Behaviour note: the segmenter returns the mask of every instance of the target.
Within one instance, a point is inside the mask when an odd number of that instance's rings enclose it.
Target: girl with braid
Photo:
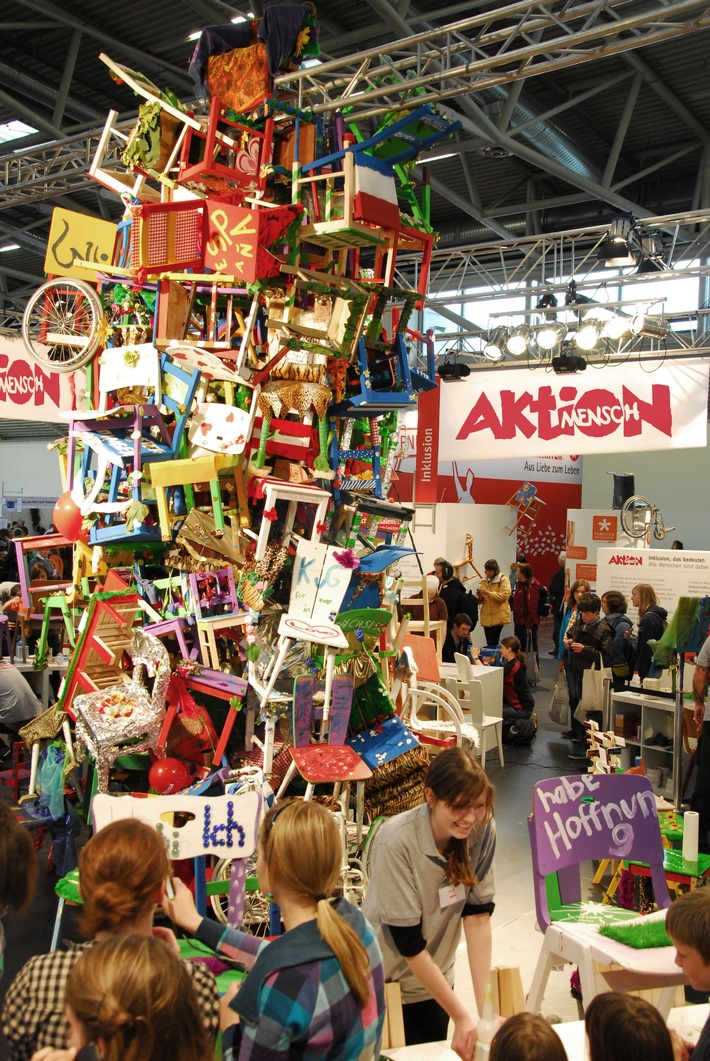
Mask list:
[[[197,913],[190,891],[174,877],[175,899],[164,899],[164,909],[176,923],[215,950],[243,963],[249,972],[238,992],[226,994],[222,1014],[224,1061],[284,1061],[292,1057],[304,1061],[377,1061],[385,1012],[382,958],[375,934],[360,912],[343,898],[333,899],[341,872],[340,836],[333,815],[316,803],[295,800],[281,802],[267,812],[259,837],[257,873],[261,890],[280,906],[285,932],[271,942],[203,918]]]
[[[425,783],[425,804],[391,818],[381,828],[373,843],[371,878],[362,912],[375,927],[384,958],[386,979],[400,982],[407,1045],[446,1039],[449,1018],[454,1024],[452,1047],[464,1061],[471,1059],[475,1043],[475,1022],[453,990],[454,958],[463,928],[478,1012],[483,1012],[484,994],[491,967],[491,939],[490,916],[494,908],[493,862],[496,844],[492,786],[477,760],[463,748],[449,748],[438,755],[431,764]]]

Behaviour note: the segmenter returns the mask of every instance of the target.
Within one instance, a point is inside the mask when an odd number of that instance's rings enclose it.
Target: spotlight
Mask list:
[[[663,339],[667,338],[670,333],[670,326],[663,320],[659,318],[649,316],[642,312],[637,314],[632,318],[630,328],[631,332],[636,336]]]
[[[508,335],[508,330],[504,327],[498,327],[491,334],[489,340],[483,348],[483,353],[485,357],[492,361],[496,362],[502,360]]]
[[[600,333],[600,327],[597,321],[592,320],[588,320],[581,324],[576,333],[575,338],[576,345],[582,350],[589,351],[595,347],[599,339]]]
[[[625,217],[618,217],[613,219],[606,237],[599,247],[597,252],[599,259],[603,261],[605,266],[610,268],[637,265],[639,255],[633,251],[631,246],[632,234],[632,220]]]
[[[567,331],[566,325],[561,322],[556,321],[552,321],[547,323],[540,325],[536,334],[536,340],[538,347],[544,350],[550,350],[561,343],[565,338]]]
[[[511,331],[506,344],[507,349],[512,355],[517,357],[524,354],[532,337],[532,328],[528,325],[522,324]]]
[[[637,269],[637,274],[642,274],[668,270],[670,266],[665,258],[661,233],[654,232],[641,235],[641,256],[640,263]]]
[[[632,318],[621,314],[618,314],[611,317],[605,324],[602,333],[604,337],[613,340],[619,340],[631,331]]]

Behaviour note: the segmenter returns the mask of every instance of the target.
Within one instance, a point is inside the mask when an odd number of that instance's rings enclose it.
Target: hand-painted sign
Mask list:
[[[53,213],[44,266],[45,273],[53,276],[66,275],[95,282],[97,271],[105,269],[111,264],[116,236],[116,227],[114,223],[76,212],[56,207]],[[77,260],[94,263],[94,268],[76,265]]]

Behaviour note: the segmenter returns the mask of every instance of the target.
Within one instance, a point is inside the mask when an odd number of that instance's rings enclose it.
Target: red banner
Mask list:
[[[439,438],[439,410],[440,388],[422,393],[418,399],[418,418],[416,456],[415,502],[433,504],[437,502],[437,477]]]

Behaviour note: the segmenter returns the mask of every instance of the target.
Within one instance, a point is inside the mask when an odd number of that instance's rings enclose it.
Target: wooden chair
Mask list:
[[[686,979],[674,964],[675,948],[669,946],[649,950],[637,949],[599,935],[599,925],[637,918],[634,912],[583,900],[580,869],[584,861],[602,859],[633,859],[648,863],[655,899],[662,912],[671,902],[664,871],[662,838],[651,780],[639,775],[598,774],[545,779],[533,787],[533,813],[528,817],[537,921],[545,936],[527,1001],[528,1011],[540,1011],[548,978],[553,967],[565,962],[578,965],[585,1007],[599,991],[661,988],[658,1008],[665,1020],[673,1003],[676,987]],[[594,962],[607,966],[613,963],[622,968],[618,971],[595,973]]]
[[[346,742],[352,700],[354,680],[352,675],[334,676],[328,717],[324,721],[324,708],[315,704],[316,693],[323,694],[323,682],[317,683],[312,676],[304,675],[295,679],[294,683],[292,720],[294,745],[289,749],[293,761],[277,793],[277,800],[285,793],[296,771],[307,783],[305,800],[312,799],[315,784],[333,784],[333,798],[340,799],[342,794],[344,814],[349,804],[349,790],[352,783],[356,784],[356,821],[358,847],[362,839],[364,819],[364,783],[373,773],[359,755]],[[326,727],[318,734],[314,734],[314,726]]]
[[[510,536],[522,526],[524,532],[519,537],[525,538],[529,532],[538,515],[540,510],[546,504],[537,496],[537,487],[529,482],[524,482],[506,503],[508,505],[515,505],[517,509],[516,520],[512,527],[505,527]]]
[[[113,821],[135,818],[155,828],[163,837],[170,860],[193,858],[195,867],[195,900],[198,911],[205,917],[209,887],[206,877],[206,857],[210,855],[233,859],[230,886],[230,923],[239,928],[244,907],[244,889],[248,860],[255,854],[262,807],[261,793],[250,789],[240,794],[209,797],[181,794],[143,798],[97,794],[92,798],[91,813],[95,833]],[[57,888],[59,900],[50,950],[58,946],[65,902],[81,903],[79,872],[75,870],[60,882]]]
[[[398,585],[401,606],[404,613],[408,612],[410,608],[416,609],[417,618],[410,617],[408,628],[410,633],[421,633],[427,638],[431,637],[435,640],[438,661],[441,662],[442,649],[447,632],[447,625],[445,620],[434,620],[430,619],[427,576],[422,574],[420,578],[401,579]],[[422,618],[418,617],[421,612]]]
[[[169,656],[161,641],[137,628],[133,633],[130,655],[133,663],[133,677],[97,692],[87,693],[74,697],[73,708],[76,718],[76,743],[86,746],[96,765],[99,792],[107,792],[111,765],[122,752],[157,751],[159,736],[165,712],[165,696],[170,673]],[[154,677],[152,693],[148,693],[144,680],[147,672]]]

